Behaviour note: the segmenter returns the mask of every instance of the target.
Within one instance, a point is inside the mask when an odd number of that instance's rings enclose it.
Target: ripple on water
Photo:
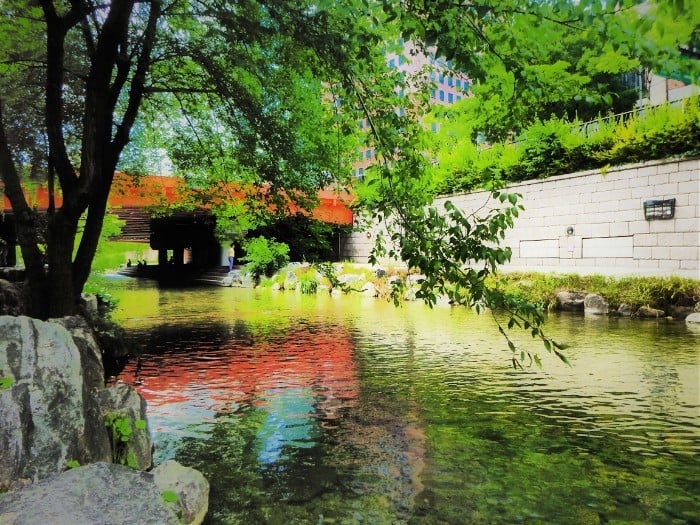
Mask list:
[[[141,381],[139,388],[149,402],[149,419],[157,440],[159,460],[182,455],[212,470],[213,516],[236,516],[240,522],[265,522],[259,508],[289,516],[312,516],[341,522],[358,513],[373,523],[512,523],[519,516],[543,523],[595,523],[605,521],[670,522],[660,500],[678,501],[686,517],[700,504],[689,480],[698,473],[700,448],[697,349],[674,327],[644,325],[631,330],[622,325],[595,325],[566,317],[551,319],[552,335],[573,345],[569,352],[572,368],[544,354],[544,369],[509,370],[509,355],[489,320],[456,310],[426,310],[410,304],[399,310],[381,304],[281,296],[277,298],[223,302],[201,294],[209,309],[195,305],[196,321],[176,309],[179,297],[171,292],[164,306],[164,320],[140,314],[129,340],[144,345],[140,366],[130,362],[121,377],[127,382]],[[517,342],[532,352],[542,349],[526,338]],[[232,487],[249,499],[237,500]]]

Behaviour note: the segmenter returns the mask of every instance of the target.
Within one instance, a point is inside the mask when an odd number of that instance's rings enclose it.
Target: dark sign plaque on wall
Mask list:
[[[671,219],[674,217],[676,200],[674,197],[673,199],[644,201],[643,205],[645,218],[647,220],[660,220]]]

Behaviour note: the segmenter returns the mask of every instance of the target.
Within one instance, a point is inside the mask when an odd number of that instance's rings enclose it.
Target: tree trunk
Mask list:
[[[26,267],[25,284],[25,312],[29,315],[39,318],[47,318],[47,285],[44,267],[44,257],[38,246],[40,226],[36,212],[30,208],[23,193],[19,177],[8,144],[3,121],[2,104],[0,104],[0,175],[5,186],[4,191],[10,201],[15,217],[15,225],[18,241]]]
[[[77,307],[77,296],[73,284],[73,272],[72,255],[77,229],[78,219],[68,216],[64,212],[60,211],[49,217],[48,234],[48,282],[49,286],[48,301],[48,317],[60,317],[75,314]]]

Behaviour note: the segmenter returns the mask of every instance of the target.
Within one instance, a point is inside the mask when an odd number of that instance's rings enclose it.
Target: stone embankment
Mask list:
[[[151,472],[153,443],[148,429],[145,400],[131,387],[124,384],[106,385],[102,355],[93,330],[84,317],[79,316],[43,321],[20,315],[0,315],[0,477],[0,524],[69,523],[73,524],[174,523],[202,523],[208,507],[208,484],[201,473],[173,462],[166,462]],[[2,281],[0,289],[5,291],[0,311],[13,309],[11,287]]]

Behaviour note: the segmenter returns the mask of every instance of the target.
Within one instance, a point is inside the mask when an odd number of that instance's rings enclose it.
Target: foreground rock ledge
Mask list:
[[[162,524],[201,523],[206,512],[201,506],[192,514],[193,502],[208,501],[208,484],[201,474],[192,469],[168,462],[167,470],[175,468],[178,472],[179,483],[187,486],[187,493],[180,491],[163,480],[159,468],[150,473],[134,470],[124,466],[101,462],[73,469],[36,483],[20,491],[0,495],[0,523],[7,525],[61,524],[84,525]],[[167,503],[163,496],[164,486],[178,495],[178,503]]]
[[[146,471],[152,464],[152,442],[148,430],[145,400],[131,387],[122,383],[105,388],[102,356],[91,328],[82,317],[69,317],[46,322],[23,316],[0,315],[0,416],[0,524],[54,525],[85,524],[164,524],[173,523],[200,524],[207,512],[209,485],[200,473],[175,462],[166,462],[150,473],[136,471],[109,461],[124,462]],[[128,421],[133,431],[129,441],[112,450],[105,418],[115,415]],[[66,471],[74,462],[84,466]]]

